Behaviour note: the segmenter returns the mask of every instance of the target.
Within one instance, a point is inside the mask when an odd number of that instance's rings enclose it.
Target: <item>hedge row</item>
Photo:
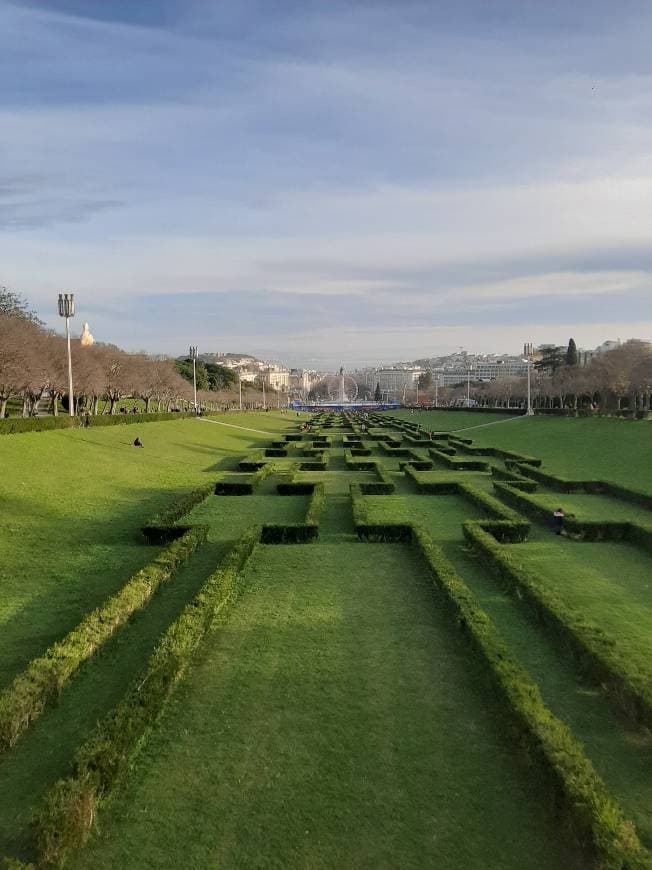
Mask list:
[[[275,472],[275,468],[270,462],[258,468],[254,473],[247,475],[227,475],[215,484],[214,491],[216,495],[225,496],[229,496],[252,495],[254,491],[260,482]]]
[[[65,416],[53,417],[8,418],[0,420],[0,434],[13,434],[60,429],[87,427],[93,428],[111,426],[175,420],[196,416],[194,412],[163,413],[103,415],[89,416],[84,418]]]
[[[462,479],[449,478],[445,479],[424,479],[411,463],[404,468],[405,475],[414,482],[419,492],[440,496],[449,494],[453,494],[461,496],[488,514],[491,519],[477,521],[498,540],[502,542],[520,542],[526,540],[530,530],[530,523],[525,520],[517,513],[489,494]]]
[[[636,870],[649,867],[649,856],[639,842],[631,822],[627,820],[584,752],[582,746],[565,724],[555,717],[545,705],[537,686],[518,662],[513,659],[489,617],[477,604],[471,592],[459,577],[452,566],[424,530],[414,527],[413,539],[430,570],[436,584],[446,597],[456,616],[458,623],[485,664],[518,732],[554,791],[557,805],[569,823],[583,852],[595,867]]]
[[[364,484],[351,483],[350,489],[354,527],[360,541],[379,542],[407,542],[411,540],[412,530],[411,523],[370,523],[368,513],[368,507],[363,495],[376,493],[367,493],[364,488]]]
[[[27,667],[0,696],[0,752],[8,750],[51,701],[55,699],[83,663],[87,660],[138,610],[144,607],[162,583],[170,580],[180,565],[186,561],[194,551],[206,541],[207,532],[204,526],[185,531],[181,538],[173,542],[149,564],[135,574],[121,590],[88,615],[65,638],[54,644],[41,656],[32,660]]]
[[[586,480],[580,481],[567,479],[524,464],[520,465],[516,462],[516,469],[521,474],[545,485],[552,490],[565,493],[582,492],[592,494],[603,494],[619,500],[624,501],[652,510],[652,494],[639,490],[634,489],[618,484],[600,480]]]
[[[211,483],[201,486],[182,496],[161,512],[150,519],[146,525],[140,529],[149,544],[163,544],[181,537],[192,527],[188,525],[174,525],[196,506],[202,502],[213,492],[215,484]]]
[[[259,530],[252,530],[243,536],[230,551],[221,565],[206,581],[197,595],[163,634],[150,658],[145,672],[112,712],[100,722],[92,735],[77,751],[71,776],[58,782],[48,793],[34,823],[38,845],[40,863],[60,865],[73,850],[82,845],[90,834],[98,808],[128,772],[145,736],[159,717],[176,683],[188,666],[195,651],[218,613],[239,594],[243,581],[243,569],[253,552],[260,534]]]
[[[537,483],[533,480],[527,478],[514,471],[507,471],[494,466],[491,470],[492,477],[496,480],[509,483],[514,488],[527,492],[534,492],[537,488]]]
[[[619,521],[580,519],[572,515],[567,515],[564,520],[564,529],[568,532],[576,535],[588,541],[626,541],[647,551],[652,553],[652,526],[648,527],[629,521]],[[540,504],[519,486],[510,482],[495,482],[493,487],[500,493],[503,500],[513,504],[530,515],[547,522],[551,521],[549,509]]]
[[[268,523],[262,526],[260,536],[260,543],[268,544],[307,543],[314,540],[318,537],[318,528],[317,524],[297,523],[282,524]]]
[[[428,452],[434,460],[447,467],[456,470],[489,472],[489,465],[485,462],[479,460],[469,459],[463,459],[449,455],[449,450],[442,450],[431,448]]]
[[[502,547],[480,522],[468,521],[464,524],[464,535],[482,555],[507,590],[525,601],[540,619],[578,656],[584,668],[591,674],[598,685],[602,685],[619,709],[633,720],[647,727],[652,726],[652,689],[648,673],[642,672],[622,653],[618,644],[598,627],[585,619],[583,615],[572,609],[540,580],[536,574],[519,563],[512,552]]]

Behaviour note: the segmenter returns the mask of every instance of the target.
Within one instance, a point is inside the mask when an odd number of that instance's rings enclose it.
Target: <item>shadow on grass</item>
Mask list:
[[[228,546],[228,542],[208,543],[198,551],[170,582],[164,584],[146,607],[134,615],[95,656],[85,664],[61,694],[58,704],[44,713],[6,756],[0,760],[0,855],[10,855],[26,860],[34,860],[30,822],[43,794],[54,781],[68,773],[76,749],[90,732],[97,721],[115,705],[144,668],[148,658],[161,634],[197,592],[206,578],[220,561]]]

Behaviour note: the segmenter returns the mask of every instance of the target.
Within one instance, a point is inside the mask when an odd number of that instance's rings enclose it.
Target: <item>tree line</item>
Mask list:
[[[176,362],[170,358],[139,353],[128,353],[112,344],[97,343],[84,347],[76,340],[71,342],[74,406],[77,413],[97,414],[103,399],[110,414],[116,413],[122,400],[128,397],[141,398],[146,412],[170,411],[179,408],[187,408],[193,400],[192,363]],[[37,403],[45,396],[49,396],[49,412],[57,416],[61,401],[67,408],[68,372],[66,340],[46,328],[22,297],[5,287],[0,287],[0,418],[5,418],[10,400],[19,401],[21,416],[30,416],[35,413]],[[198,363],[198,403],[212,410],[233,403],[234,395],[222,392],[237,383],[237,375],[219,366],[206,366]]]
[[[567,348],[561,347],[547,349],[531,369],[531,392],[533,408],[545,411],[583,411],[606,414],[623,412],[645,415],[652,411],[652,344],[639,340],[629,340],[618,347],[596,356],[586,365],[579,365],[575,342],[571,339]],[[471,382],[471,399],[480,405],[492,407],[524,407],[527,401],[527,377],[498,379],[487,382]],[[463,385],[439,391],[440,401],[465,402],[467,386]],[[420,401],[430,401],[430,382],[420,384]]]

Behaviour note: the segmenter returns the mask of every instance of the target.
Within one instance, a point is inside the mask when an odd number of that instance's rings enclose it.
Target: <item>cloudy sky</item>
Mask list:
[[[316,367],[413,358],[458,349],[517,352],[525,341],[553,341],[591,347],[608,338],[652,337],[652,7],[647,0],[230,0],[55,0],[34,2],[0,1],[0,281],[25,295],[53,327],[57,292],[71,288],[78,294],[78,321],[89,320],[94,337],[133,349],[180,354],[192,341],[203,351],[238,350]]]

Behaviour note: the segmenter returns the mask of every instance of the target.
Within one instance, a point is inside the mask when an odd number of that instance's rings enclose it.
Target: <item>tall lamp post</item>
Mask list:
[[[467,367],[467,409],[470,408],[470,385],[471,371],[472,371],[471,367]]]
[[[193,381],[194,403],[194,407],[195,415],[197,412],[197,398],[196,375],[196,369],[197,353],[198,349],[197,346],[190,346],[189,351],[190,358],[192,359],[193,365]]]
[[[266,410],[266,401],[265,384],[265,380],[263,375],[262,385],[263,399],[263,409]]]
[[[74,316],[75,311],[74,294],[65,293],[58,296],[58,312],[60,316],[65,318],[66,324],[67,349],[68,365],[69,393],[69,416],[73,417],[75,412],[74,405],[71,352],[69,320]]]
[[[438,398],[439,376],[440,378],[439,373],[436,373],[434,377],[435,383],[435,408],[438,408]]]
[[[531,398],[531,364],[533,352],[532,344],[524,344],[524,360],[527,364],[527,406],[526,415],[530,416],[534,415]]]

